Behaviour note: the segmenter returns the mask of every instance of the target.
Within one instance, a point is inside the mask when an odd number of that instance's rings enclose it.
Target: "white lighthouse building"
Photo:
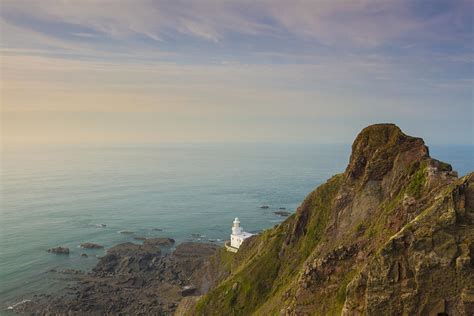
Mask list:
[[[243,231],[243,229],[240,225],[240,221],[238,217],[236,217],[233,222],[232,230],[232,234],[230,236],[230,245],[226,244],[228,250],[234,252],[236,252],[239,248],[245,239],[253,235],[253,234]]]

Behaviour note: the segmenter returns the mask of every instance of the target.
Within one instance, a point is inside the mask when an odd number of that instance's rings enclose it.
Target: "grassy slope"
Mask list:
[[[274,228],[266,231],[261,234],[244,247],[245,251],[237,255],[231,269],[232,274],[216,288],[212,290],[198,303],[197,312],[201,315],[247,315],[256,311],[265,303],[267,311],[269,305],[275,313],[284,302],[273,300],[271,298],[280,297],[277,293],[282,293],[294,283],[303,264],[317,244],[322,236],[329,218],[332,202],[340,187],[342,180],[342,175],[336,175],[311,193],[302,204],[302,212],[294,215],[281,224]],[[308,215],[305,233],[296,240],[292,240],[289,246],[284,245],[288,234],[305,211]]]
[[[371,253],[383,245],[401,227],[389,225],[394,220],[404,221],[402,204],[407,197],[416,199],[418,207],[426,206],[427,200],[434,192],[427,192],[427,165],[432,159],[424,155],[422,140],[409,137],[401,133],[400,129],[390,126],[374,126],[358,136],[353,147],[351,161],[345,174],[336,175],[307,196],[299,211],[280,225],[266,231],[248,241],[234,257],[231,266],[231,275],[199,301],[196,310],[198,315],[269,315],[278,314],[283,307],[292,305],[291,300],[296,297],[301,311],[319,315],[340,315],[346,296],[346,286],[362,267],[360,262],[355,262],[354,258],[337,262],[338,272],[334,273],[316,289],[301,292],[301,284],[297,283],[306,261],[311,261],[318,257],[318,245],[323,245],[323,238],[330,219],[335,197],[348,175],[355,179],[350,185],[357,193],[363,190],[368,180],[380,180],[390,170],[395,170],[397,177],[391,182],[390,195],[380,203],[370,218],[366,218],[363,222],[355,223],[338,241],[331,241],[331,244],[352,244],[359,240],[367,243],[366,251]],[[413,148],[417,149],[407,161],[394,166],[399,153]],[[440,169],[450,169],[449,165],[443,168],[442,162]]]

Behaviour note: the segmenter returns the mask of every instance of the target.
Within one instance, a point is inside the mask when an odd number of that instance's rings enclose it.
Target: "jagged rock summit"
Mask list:
[[[296,212],[280,225],[246,241],[230,263],[222,266],[228,267],[228,275],[193,307],[187,309],[190,314],[207,315],[229,314],[238,315],[260,314],[283,315],[472,315],[474,311],[474,177],[472,173],[460,179],[449,165],[430,157],[428,148],[422,139],[406,135],[395,124],[376,124],[363,129],[353,142],[351,158],[344,173],[336,175],[308,195]]]
[[[356,138],[352,146],[352,152],[349,163],[345,172],[345,176],[349,179],[354,181],[361,180],[365,183],[371,180],[382,180],[385,175],[392,169],[396,161],[403,159],[412,161],[419,160],[428,157],[428,149],[421,138],[417,138],[405,135],[400,128],[393,124],[376,124],[363,129]]]

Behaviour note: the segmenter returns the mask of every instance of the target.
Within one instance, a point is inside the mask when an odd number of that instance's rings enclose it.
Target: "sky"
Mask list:
[[[220,1],[74,0],[0,0],[1,104],[2,142],[6,144],[55,143],[146,143],[169,142],[283,142],[350,143],[362,128],[373,123],[394,122],[409,134],[422,137],[431,144],[474,144],[474,116],[473,103],[474,71],[473,1],[409,0]]]

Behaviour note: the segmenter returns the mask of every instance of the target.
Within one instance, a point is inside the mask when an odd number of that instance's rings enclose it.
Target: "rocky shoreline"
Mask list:
[[[109,249],[90,272],[73,271],[77,281],[59,296],[53,297],[48,295],[38,296],[12,307],[11,311],[18,314],[35,315],[62,314],[74,315],[135,314],[172,315],[183,297],[192,296],[198,296],[206,293],[213,283],[213,277],[209,272],[210,258],[214,256],[220,247],[216,245],[207,243],[186,242],[179,244],[172,253],[162,254],[162,247],[169,247],[174,244],[174,240],[170,238],[151,238],[144,240],[143,244],[128,242],[119,244]],[[70,270],[63,273],[72,274]]]

